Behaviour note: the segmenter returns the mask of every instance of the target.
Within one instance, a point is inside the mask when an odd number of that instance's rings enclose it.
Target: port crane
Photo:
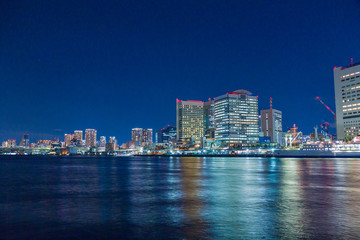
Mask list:
[[[320,97],[317,96],[316,99],[317,100],[331,112],[334,116],[336,119],[336,115],[334,111],[332,110],[331,109],[331,108],[326,105],[320,98]]]

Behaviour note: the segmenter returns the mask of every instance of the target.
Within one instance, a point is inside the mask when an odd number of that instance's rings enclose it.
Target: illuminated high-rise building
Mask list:
[[[74,133],[74,141],[75,141],[77,146],[81,146],[82,145],[83,137],[83,131],[81,130],[75,130]]]
[[[24,134],[22,140],[20,142],[19,146],[24,147],[29,147],[29,134]]]
[[[177,127],[168,125],[168,126],[162,129],[156,131],[156,143],[169,143],[170,141],[171,140],[176,139],[176,128]]]
[[[154,141],[152,141],[153,135],[153,131],[152,129],[134,128],[132,130],[132,140],[134,143],[136,147],[142,147],[150,144]]]
[[[214,103],[214,111],[215,133],[215,140],[226,146],[235,147],[239,145],[251,143],[257,143],[259,140],[258,113],[258,98],[251,93],[245,90],[238,90],[233,92],[225,94],[215,98]]]
[[[200,101],[194,101],[190,100],[184,101],[176,99],[176,118],[177,140],[180,141],[201,141],[204,136],[204,102]]]
[[[7,148],[17,147],[16,146],[16,140],[14,139],[8,139],[7,141],[3,141],[2,143],[2,147]]]
[[[346,138],[352,138],[360,135],[360,62],[355,64],[351,63],[349,66],[343,67],[335,67],[333,71],[334,73],[335,96],[336,110],[336,120],[337,140],[343,140]]]
[[[97,135],[97,130],[93,129],[86,129],[85,132],[85,146],[88,147],[96,147]]]
[[[211,100],[209,97],[209,101],[205,102],[204,103],[204,121],[205,135],[206,139],[214,139],[215,137],[215,133],[214,114],[214,100]]]
[[[74,138],[74,134],[65,134],[64,141],[65,139],[65,147],[67,147],[71,145],[72,145]]]

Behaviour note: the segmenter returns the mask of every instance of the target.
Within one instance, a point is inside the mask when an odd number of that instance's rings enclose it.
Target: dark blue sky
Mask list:
[[[268,108],[269,97],[273,97],[273,107],[282,110],[285,127],[296,123],[303,132],[309,133],[314,125],[318,125],[325,121],[334,122],[333,116],[314,98],[318,95],[334,110],[333,67],[349,65],[351,56],[355,62],[360,61],[360,1],[191,1],[49,1],[4,1],[0,2],[0,74],[1,85],[0,104],[0,139],[17,138],[19,142],[23,132],[29,132],[32,139],[59,137],[63,138],[63,134],[77,129],[96,128],[99,135],[115,135],[121,143],[130,140],[130,132],[132,127],[160,128],[167,124],[175,124],[175,99],[205,100],[238,89],[246,89],[259,96],[259,109]]]

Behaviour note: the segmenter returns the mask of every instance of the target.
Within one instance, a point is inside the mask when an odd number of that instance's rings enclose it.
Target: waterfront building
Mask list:
[[[22,140],[20,142],[19,146],[22,147],[29,147],[29,134],[24,134]]]
[[[65,142],[65,147],[70,147],[68,146],[72,145],[74,137],[74,134],[65,134],[64,140]]]
[[[153,132],[153,130],[152,129],[134,128],[132,130],[132,140],[134,143],[136,147],[142,147],[152,144]]]
[[[258,143],[259,139],[258,116],[258,100],[257,96],[253,96],[251,92],[244,90],[236,90],[236,91],[216,97],[214,101],[214,111],[215,133],[215,141],[219,142],[222,146],[237,147],[246,144]]]
[[[337,139],[342,140],[355,137],[360,135],[360,61],[359,63],[353,64],[353,63],[345,67],[334,67],[333,73],[334,73],[335,96],[336,110],[336,121]]]
[[[93,129],[86,129],[85,132],[85,145],[86,147],[90,147],[91,148],[96,147],[97,135],[97,130]]]
[[[106,152],[112,152],[116,150],[118,150],[117,145],[117,141],[115,137],[113,136],[111,137],[109,137],[109,141],[110,142],[106,143]]]
[[[60,141],[56,140],[38,140],[36,145],[40,148],[50,148],[53,143],[57,143]]]
[[[200,101],[196,101],[190,100],[184,101],[176,99],[176,120],[177,140],[183,142],[198,141],[202,141],[204,136],[204,102]]]
[[[156,135],[155,137],[156,141],[154,142],[159,143],[169,143],[170,141],[171,140],[176,139],[176,135],[177,133],[176,128],[177,127],[168,125],[167,127],[161,129],[156,131]]]
[[[6,145],[6,147],[12,148],[17,146],[16,141],[15,139],[9,139],[5,142],[8,142],[4,145]]]
[[[9,147],[8,146],[8,141],[3,141],[2,143],[2,147],[5,148]]]
[[[204,102],[204,118],[205,138],[208,140],[214,140],[215,136],[215,132],[214,115],[214,100],[212,100],[209,98],[210,99],[206,102]]]
[[[106,145],[106,137],[104,136],[100,136],[100,145],[99,143],[100,147],[105,147]]]
[[[75,141],[77,146],[81,146],[83,141],[83,131],[81,130],[75,130],[74,133],[74,141]]]
[[[271,142],[276,143],[280,145],[282,145],[282,112],[278,110],[272,108],[272,101],[270,98],[270,109],[264,110],[261,111],[261,122],[262,132],[264,135],[264,137],[270,137],[271,141]]]

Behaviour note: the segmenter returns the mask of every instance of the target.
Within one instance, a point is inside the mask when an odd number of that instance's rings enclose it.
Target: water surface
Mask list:
[[[122,239],[126,238],[169,239],[360,239],[360,159],[293,159],[194,157],[179,158],[175,157],[68,157],[0,156],[0,239]]]

